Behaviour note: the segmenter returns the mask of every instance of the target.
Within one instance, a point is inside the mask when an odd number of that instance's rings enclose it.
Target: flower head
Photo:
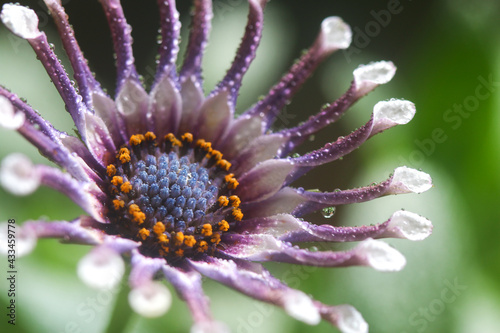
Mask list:
[[[348,108],[360,98],[393,77],[396,68],[391,62],[383,61],[361,66],[354,70],[352,83],[345,94],[296,127],[273,132],[271,128],[276,117],[321,61],[334,51],[347,48],[351,41],[351,29],[339,17],[329,17],[323,21],[319,35],[313,44],[266,96],[240,115],[235,117],[235,107],[243,76],[252,62],[262,34],[264,0],[249,0],[249,14],[245,32],[234,60],[226,74],[213,91],[205,95],[202,89],[201,60],[208,36],[212,14],[211,0],[195,0],[191,32],[183,65],[176,70],[180,24],[174,0],[158,1],[161,20],[161,39],[157,72],[150,92],[146,91],[134,66],[130,30],[118,0],[100,0],[110,27],[116,54],[117,86],[114,98],[108,96],[93,76],[79,47],[60,0],[45,0],[58,29],[73,70],[78,89],[74,87],[44,35],[38,28],[38,18],[32,10],[17,4],[5,4],[0,15],[3,22],[13,33],[29,42],[60,94],[76,126],[78,137],[59,131],[13,93],[0,86],[0,126],[17,131],[60,168],[32,164],[24,155],[12,154],[3,160],[0,175],[2,185],[16,195],[27,195],[43,184],[61,191],[88,213],[71,221],[29,221],[24,224],[18,240],[18,254],[30,253],[39,238],[56,237],[66,241],[95,246],[78,264],[78,276],[88,285],[98,288],[109,288],[117,284],[125,270],[123,257],[130,257],[130,305],[139,314],[150,317],[162,315],[170,307],[171,295],[158,278],[162,274],[187,303],[193,315],[195,332],[217,327],[220,332],[222,324],[213,321],[201,284],[202,274],[256,299],[282,307],[292,317],[313,325],[324,319],[346,332],[367,332],[367,326],[360,314],[350,305],[327,306],[292,288],[275,278],[257,262],[271,261],[328,267],[360,265],[383,271],[401,270],[406,259],[397,251],[377,238],[391,237],[421,240],[431,234],[432,226],[427,219],[406,211],[397,211],[383,223],[359,227],[340,227],[311,224],[299,218],[309,213],[334,206],[366,201],[392,194],[425,192],[433,185],[426,173],[405,167],[398,168],[384,182],[360,188],[331,192],[307,191],[290,185],[314,167],[334,161],[351,152],[372,136],[396,125],[409,123],[416,111],[413,103],[403,100],[390,100],[377,103],[368,122],[350,134],[302,156],[290,154],[309,137],[339,119]],[[342,242],[359,241],[358,245],[347,251],[311,251],[294,245],[306,242]]]

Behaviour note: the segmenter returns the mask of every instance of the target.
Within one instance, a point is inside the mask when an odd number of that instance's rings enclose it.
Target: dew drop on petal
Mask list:
[[[328,208],[323,208],[321,212],[323,216],[323,217],[328,219],[332,217],[335,213],[336,209],[336,207],[326,207]]]

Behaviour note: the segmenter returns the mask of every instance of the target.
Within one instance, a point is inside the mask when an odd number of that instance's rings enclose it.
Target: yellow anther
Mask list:
[[[220,159],[222,160],[218,160],[216,164],[217,166],[226,171],[228,171],[230,169],[231,165],[231,163],[224,159]]]
[[[219,161],[221,160],[223,155],[222,154],[220,151],[214,149],[207,153],[206,156],[208,158],[213,158],[217,161]]]
[[[156,140],[156,136],[153,132],[149,131],[150,132],[145,133],[144,138],[145,136],[145,139],[149,141],[153,141]]]
[[[165,256],[169,253],[170,249],[168,246],[164,245],[162,245],[162,249],[159,250],[160,255]]]
[[[190,143],[193,141],[193,135],[191,133],[185,132],[187,133],[184,133],[181,137],[182,140],[187,142]]]
[[[227,206],[229,203],[229,201],[227,197],[225,196],[221,196],[218,198],[218,202],[221,207],[223,206]]]
[[[162,222],[158,222],[154,225],[153,229],[154,233],[158,235],[162,235],[165,231],[166,230],[165,226]]]
[[[136,146],[140,144],[145,139],[144,135],[140,134],[135,134],[137,135],[133,135],[130,137],[129,144],[132,146]]]
[[[184,237],[184,244],[188,246],[189,247],[193,247],[196,243],[196,239],[191,235],[189,235]]]
[[[111,177],[115,176],[116,172],[116,166],[112,164],[111,164],[109,165],[108,165],[106,169],[107,169],[107,174],[110,178]]]
[[[232,214],[235,220],[240,221],[242,220],[243,216],[243,214],[239,208],[233,208]]]
[[[138,224],[143,224],[146,218],[145,214],[140,210],[139,206],[135,204],[131,204],[129,207],[129,212],[133,217],[133,219],[131,219],[135,222],[138,222]]]
[[[184,242],[184,237],[185,237],[183,233],[184,232],[177,232],[175,235],[176,244],[182,244],[183,240]]]
[[[229,201],[231,202],[232,207],[238,208],[241,203],[241,201],[239,197],[235,195],[233,195],[229,197]]]
[[[126,154],[130,154],[130,152],[128,148],[124,147],[119,150],[119,155]]]
[[[180,257],[182,257],[184,255],[184,251],[183,249],[179,249],[175,251],[175,254]]]
[[[131,159],[129,154],[121,154],[119,157],[120,162],[123,164],[130,162],[130,158]]]
[[[170,133],[169,133],[165,136],[165,140],[170,141],[173,147],[174,146],[182,147],[182,142],[176,138],[174,134]]]
[[[204,236],[208,236],[207,237],[212,235],[212,225],[207,223],[202,226],[201,234]]]
[[[235,178],[231,178],[228,182],[228,189],[234,190],[235,189],[236,189],[239,184],[239,183]]]
[[[224,231],[228,231],[230,226],[229,227],[229,223],[225,220],[223,220],[218,223],[219,227],[219,230]]]
[[[216,244],[220,244],[219,243],[221,240],[220,234],[218,233],[214,233],[213,237],[211,238],[211,242]]]
[[[226,182],[228,182],[232,179],[234,178],[234,174],[232,173],[228,173],[230,174],[227,174],[224,178]]]
[[[207,251],[208,247],[208,243],[205,241],[201,241],[200,240],[199,245],[197,249],[198,252],[203,252]]]
[[[123,193],[129,193],[131,189],[132,191],[132,186],[130,182],[126,181],[128,182],[123,183],[120,188]]]
[[[123,182],[123,178],[120,176],[114,176],[111,181],[112,184],[116,186],[121,185]]]
[[[150,231],[144,228],[143,228],[139,230],[138,235],[143,241],[147,239],[146,238],[150,235]]]
[[[114,198],[113,203],[115,210],[119,210],[119,209],[124,207],[124,201],[122,200],[115,199]]]
[[[169,241],[168,237],[164,234],[160,234],[159,236],[158,234],[158,238],[157,236],[159,242],[168,243]]]

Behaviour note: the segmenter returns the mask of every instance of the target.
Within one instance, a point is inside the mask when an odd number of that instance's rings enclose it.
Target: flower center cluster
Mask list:
[[[107,232],[141,242],[140,250],[148,256],[165,258],[172,261],[184,256],[192,257],[206,252],[212,253],[221,240],[221,235],[233,225],[242,219],[243,215],[239,207],[241,199],[230,193],[238,186],[238,182],[229,171],[231,164],[222,157],[222,153],[212,148],[210,143],[202,139],[194,140],[192,134],[186,133],[179,139],[172,134],[168,134],[162,139],[158,139],[153,132],[142,134],[132,135],[128,144],[121,147],[117,153],[115,163],[107,166],[109,225]]]

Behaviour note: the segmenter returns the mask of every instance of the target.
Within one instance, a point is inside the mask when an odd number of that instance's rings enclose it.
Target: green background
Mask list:
[[[357,65],[380,60],[392,60],[398,68],[395,78],[356,104],[340,122],[321,132],[299,152],[307,152],[348,133],[366,122],[375,102],[395,97],[411,100],[416,104],[417,113],[413,121],[375,137],[346,158],[313,171],[298,182],[298,186],[328,190],[361,186],[385,179],[396,166],[406,165],[431,173],[435,187],[426,193],[383,198],[367,203],[338,208],[336,214],[326,222],[320,213],[307,216],[310,221],[340,225],[357,225],[383,222],[395,211],[404,208],[429,218],[434,224],[434,235],[421,242],[387,240],[407,257],[407,267],[398,273],[377,272],[367,268],[318,269],[278,264],[266,265],[275,275],[327,304],[352,304],[362,313],[372,332],[420,333],[424,332],[491,333],[500,331],[500,274],[499,255],[500,141],[499,78],[500,52],[498,15],[500,3],[494,0],[388,1],[273,1],[268,4],[262,45],[243,85],[238,106],[240,112],[250,105],[272,85],[313,41],[323,18],[334,15],[341,16],[354,30],[353,46],[360,52],[337,52],[326,61],[286,109],[277,127],[292,126],[318,111],[324,103],[332,101],[346,90]],[[0,275],[1,328],[16,332],[99,332],[104,330],[115,301],[115,296],[86,288],[76,277],[76,263],[90,248],[63,244],[53,240],[41,240],[33,253],[18,260],[17,326],[6,325],[5,308],[7,300],[5,278]],[[0,30],[0,83],[23,97],[58,128],[72,132],[71,121],[47,76],[27,43],[12,35],[2,26]],[[234,332],[329,332],[333,329],[325,321],[313,328],[290,318],[280,309],[256,302],[207,279],[204,283],[215,318],[228,324]],[[69,0],[64,2],[82,48],[99,80],[113,92],[114,71],[111,42],[104,17],[97,1]],[[223,0],[214,2],[215,15],[211,39],[204,62],[206,87],[211,90],[228,67],[244,28],[247,6],[244,0]],[[0,222],[14,217],[19,224],[28,219],[70,220],[83,212],[70,200],[50,189],[41,188],[28,197],[14,197],[0,188]],[[154,1],[124,1],[125,12],[133,29],[137,67],[149,83],[155,58],[158,19]],[[189,330],[191,319],[184,303],[175,296],[172,308],[165,316],[154,320],[124,315],[123,320],[128,321],[127,332],[184,332]],[[16,133],[0,129],[0,159],[12,152],[21,151],[38,163],[48,163]],[[39,1],[20,1],[39,12],[41,25],[61,57],[63,52],[53,25]],[[189,18],[189,1],[179,4],[185,40]],[[83,307],[96,316],[83,316],[76,310]],[[389,16],[380,14],[394,5],[398,9]],[[7,262],[5,258],[0,270],[6,270]],[[494,82],[486,87],[483,80]],[[375,17],[384,18],[381,24]]]

